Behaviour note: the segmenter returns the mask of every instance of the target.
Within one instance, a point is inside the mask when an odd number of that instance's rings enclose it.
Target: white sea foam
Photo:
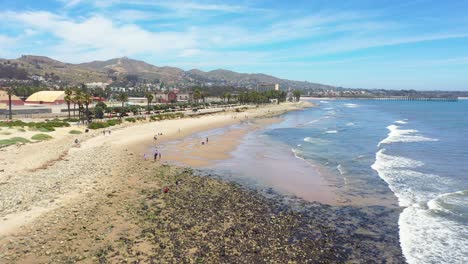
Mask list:
[[[383,144],[387,144],[399,142],[415,142],[434,141],[438,141],[438,139],[429,138],[418,134],[418,130],[410,129],[400,129],[400,127],[395,125],[391,125],[387,127],[390,131],[390,132],[386,138],[378,143],[378,147],[379,147]]]
[[[413,170],[425,166],[423,162],[407,158],[385,154],[385,149],[380,149],[376,155],[376,161],[371,167],[377,171],[380,177],[388,183],[389,187],[398,198],[400,206],[406,207],[401,214],[399,219],[400,241],[403,253],[408,263],[412,264],[427,263],[467,263],[466,249],[468,248],[468,229],[459,223],[443,217],[436,212],[453,212],[454,205],[458,204],[465,206],[468,198],[468,191],[460,192],[450,192],[448,180],[432,174],[426,174]],[[443,203],[452,202],[447,206]]]
[[[398,120],[393,123],[400,124],[407,124],[407,121],[403,120]]]
[[[355,124],[351,122],[347,123],[346,122],[346,126],[354,126]]]
[[[326,104],[330,103],[327,101],[318,101],[321,103]]]
[[[468,229],[464,225],[454,221],[451,221],[441,216],[433,214],[430,210],[412,206],[404,209],[399,218],[400,238],[401,247],[404,255],[408,263],[412,264],[427,263],[468,263],[468,257],[467,253],[468,245]]]
[[[308,124],[312,124],[317,122],[321,120],[322,119],[317,119],[315,120],[309,121]]]
[[[329,107],[328,108],[324,108],[324,110],[333,110],[335,108]]]
[[[335,134],[339,132],[336,130],[327,130],[329,131],[325,131],[324,133],[329,134]]]
[[[436,212],[442,212],[459,217],[468,217],[468,210],[465,208],[468,203],[468,190],[460,191],[442,194],[431,200],[427,204],[428,208]]]
[[[347,171],[346,170],[340,163],[337,167],[337,169],[341,175],[347,174],[346,173]]]
[[[360,107],[358,106],[360,105],[351,103],[347,103],[343,105],[346,107],[351,108],[355,108]]]
[[[309,137],[305,137],[307,138],[302,139],[306,142],[314,144],[326,144],[327,142],[327,141],[322,139]]]

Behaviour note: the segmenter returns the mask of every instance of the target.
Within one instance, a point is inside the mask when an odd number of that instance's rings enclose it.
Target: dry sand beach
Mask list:
[[[263,118],[311,106],[306,103],[286,104],[250,109],[242,113],[230,112],[175,120],[123,125],[112,130],[112,135],[103,135],[101,130],[79,135],[56,131],[54,140],[0,149],[0,263],[42,263],[71,262],[96,263],[192,263],[199,262],[220,263],[305,262],[324,263],[384,257],[396,263],[402,260],[398,245],[398,234],[386,234],[386,242],[379,241],[386,224],[372,220],[372,214],[391,214],[393,209],[377,208],[364,210],[347,207],[332,207],[279,197],[267,199],[260,194],[236,184],[213,178],[196,176],[191,170],[164,165],[166,161],[179,161],[186,165],[200,166],[212,161],[228,158],[237,141],[247,132],[277,120],[273,119],[258,119],[256,125],[244,129],[234,130],[213,139],[201,150],[201,145],[182,140],[197,132],[236,124],[246,119]],[[160,161],[144,160],[143,155],[151,145],[180,140],[174,151],[165,153]],[[292,210],[288,203],[300,205],[301,210]],[[350,234],[363,236],[359,242],[353,240]],[[76,137],[81,141],[80,147],[76,147],[73,142]],[[157,133],[163,133],[155,143],[152,137]]]

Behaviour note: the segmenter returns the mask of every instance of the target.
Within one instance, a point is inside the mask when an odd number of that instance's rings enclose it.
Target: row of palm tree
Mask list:
[[[193,100],[197,103],[199,103],[200,98],[205,104],[205,98],[209,96],[209,94],[208,93],[204,91],[201,91],[198,89],[197,88],[193,94]]]
[[[242,104],[254,103],[257,104],[270,103],[271,98],[272,99],[276,99],[278,103],[283,102],[286,100],[287,93],[284,91],[271,90],[271,91],[258,92],[256,91],[244,92],[240,93],[238,97],[238,101]]]
[[[68,114],[68,118],[71,118],[71,105],[73,102],[73,117],[76,117],[75,111],[78,104],[78,114],[80,122],[85,116],[89,122],[90,118],[89,106],[93,101],[93,96],[89,93],[80,89],[66,88],[65,91],[65,95],[64,99],[67,104]]]
[[[221,99],[223,99],[223,101],[226,101],[227,98],[227,102],[230,103],[231,99],[232,99],[236,96],[235,95],[231,95],[231,93],[223,93],[225,94],[221,95]]]

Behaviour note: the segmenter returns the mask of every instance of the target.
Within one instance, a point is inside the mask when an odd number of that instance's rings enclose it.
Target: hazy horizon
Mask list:
[[[464,12],[468,7],[468,1],[456,1],[435,2],[427,1],[333,1],[295,2],[293,6],[283,1],[160,1],[132,0],[128,1],[112,0],[64,0],[35,2],[4,0],[0,14],[0,58],[17,58],[24,54],[40,55],[66,62],[77,63],[116,58],[125,56],[159,66],[175,66],[185,70],[198,69],[206,71],[223,69],[246,73],[262,73],[286,79],[319,83],[350,88],[468,91],[468,31],[464,25],[468,22]]]

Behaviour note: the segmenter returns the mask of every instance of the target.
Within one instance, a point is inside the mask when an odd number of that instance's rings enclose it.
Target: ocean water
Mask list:
[[[357,100],[337,100],[317,101],[318,107],[284,114],[284,121],[248,135],[233,154],[234,158],[220,164],[236,175],[249,175],[260,174],[259,181],[269,184],[268,176],[277,171],[283,176],[283,182],[277,182],[276,186],[288,185],[284,179],[301,172],[303,180],[319,167],[325,169],[328,179],[339,191],[338,195],[352,204],[399,206],[402,210],[399,219],[400,244],[407,263],[468,263],[468,101],[450,102],[420,102]],[[298,183],[294,188],[301,190],[295,194],[306,197],[313,189],[312,183]]]

